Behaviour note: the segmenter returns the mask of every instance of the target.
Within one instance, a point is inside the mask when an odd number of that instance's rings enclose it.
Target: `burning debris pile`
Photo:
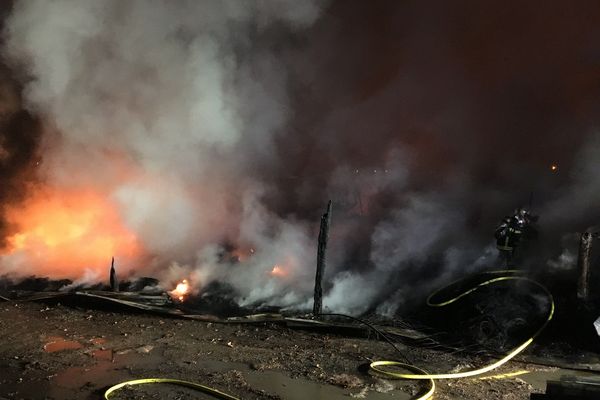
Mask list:
[[[188,281],[184,279],[179,283],[178,283],[176,287],[173,291],[169,292],[169,294],[178,300],[182,302],[183,302],[185,298],[189,293],[190,289]]]

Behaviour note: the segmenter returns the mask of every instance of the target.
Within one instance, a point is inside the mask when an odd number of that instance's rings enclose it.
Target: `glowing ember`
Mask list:
[[[279,277],[283,277],[287,275],[287,273],[284,268],[279,265],[275,265],[270,272],[270,275]]]
[[[58,277],[77,278],[83,275],[86,269],[104,274],[111,256],[116,256],[128,263],[140,254],[140,248],[134,234],[125,227],[114,205],[104,197],[94,192],[88,191],[62,190],[46,188],[35,193],[18,207],[7,209],[7,220],[15,229],[16,233],[8,237],[8,248],[0,254],[0,258],[5,266],[17,269],[26,265],[29,271],[42,275]]]
[[[558,165],[556,164],[552,164],[551,167],[551,171],[556,172],[558,171]]]
[[[184,301],[186,295],[188,295],[190,290],[190,286],[187,280],[185,279],[181,281],[183,282],[178,283],[176,287],[173,291],[169,292],[170,295],[180,301]]]

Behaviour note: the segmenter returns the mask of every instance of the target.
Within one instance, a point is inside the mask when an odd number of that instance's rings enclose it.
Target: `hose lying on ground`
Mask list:
[[[433,307],[442,307],[453,303],[483,287],[500,282],[509,281],[525,281],[538,287],[546,294],[549,300],[549,309],[547,318],[537,331],[528,339],[497,361],[493,363],[478,369],[453,373],[430,373],[409,363],[406,357],[388,337],[372,325],[360,319],[343,314],[330,313],[326,314],[319,314],[324,316],[328,315],[345,317],[355,320],[368,326],[382,336],[407,362],[391,361],[375,361],[370,364],[370,368],[379,374],[389,378],[412,380],[427,380],[429,385],[425,393],[420,395],[414,400],[425,400],[430,398],[435,390],[435,379],[453,379],[477,376],[490,371],[506,363],[526,348],[539,335],[552,319],[554,312],[554,303],[552,295],[543,285],[526,277],[509,275],[521,272],[516,270],[486,271],[481,274],[503,275],[498,277],[486,280],[447,300],[439,302],[432,301],[440,292],[449,287],[465,281],[465,279],[454,282],[430,295],[427,300],[427,305]],[[221,399],[232,400],[240,400],[235,397],[206,386],[191,382],[176,379],[156,378],[148,378],[123,382],[109,388],[105,393],[104,398],[108,400],[110,395],[116,391],[126,386],[155,383],[168,383],[188,387],[200,391]],[[396,366],[414,372],[413,374],[391,371],[380,367]]]
[[[109,396],[118,390],[126,386],[131,386],[136,385],[147,384],[164,383],[177,385],[187,387],[210,395],[216,398],[228,400],[239,400],[238,398],[222,392],[210,387],[187,381],[175,379],[161,378],[148,378],[142,379],[132,380],[120,383],[111,387],[104,393],[104,399],[109,400]]]
[[[370,364],[370,368],[374,371],[384,376],[389,378],[413,380],[425,380],[429,381],[429,390],[424,394],[417,398],[417,400],[424,400],[431,397],[435,389],[435,379],[454,379],[474,376],[483,374],[501,366],[506,363],[530,345],[537,336],[541,333],[551,320],[553,316],[555,307],[553,298],[551,294],[544,286],[537,282],[526,277],[510,275],[519,272],[514,270],[497,271],[485,272],[485,274],[503,275],[498,277],[486,280],[455,296],[447,300],[438,302],[432,301],[444,288],[432,294],[427,300],[427,304],[432,307],[442,307],[451,304],[483,287],[500,282],[509,281],[523,281],[535,285],[545,293],[549,300],[549,305],[548,316],[544,322],[532,336],[523,343],[512,350],[502,358],[491,364],[477,369],[452,373],[431,373],[409,364],[397,361],[375,361]],[[393,371],[381,367],[389,367],[391,366],[403,368],[418,373],[406,373]],[[451,283],[448,287],[464,281],[464,279]]]
[[[130,386],[143,384],[160,383],[165,383],[174,384],[191,388],[212,395],[217,398],[229,400],[240,400],[237,398],[229,395],[212,388],[202,385],[187,381],[173,379],[159,378],[147,378],[123,382],[111,387],[104,393],[104,399],[109,400],[109,396],[116,391],[126,386]],[[361,319],[353,317],[348,315],[335,313],[327,313],[325,314],[318,314],[322,316],[339,316],[351,319],[366,325],[376,332],[388,342],[406,361],[408,363],[410,362],[391,339],[373,325]],[[412,369],[417,372],[423,372],[423,371],[415,367]]]

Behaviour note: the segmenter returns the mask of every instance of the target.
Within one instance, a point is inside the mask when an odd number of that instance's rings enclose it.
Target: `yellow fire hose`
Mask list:
[[[485,286],[499,282],[512,280],[517,281],[526,281],[540,288],[549,297],[550,305],[547,318],[540,328],[528,339],[522,344],[514,349],[498,361],[478,369],[454,373],[430,373],[416,366],[396,361],[374,361],[369,365],[372,370],[384,376],[397,379],[416,380],[428,380],[429,384],[427,392],[413,400],[425,400],[431,398],[435,390],[435,379],[453,379],[477,376],[490,371],[506,363],[526,348],[542,331],[552,319],[554,312],[554,302],[551,293],[543,286],[537,282],[525,277],[506,275],[484,281],[448,300],[441,302],[433,302],[432,299],[441,291],[453,285],[464,281],[464,279],[454,282],[430,295],[427,300],[427,304],[432,307],[441,307],[451,304]],[[103,397],[108,400],[111,394],[124,387],[134,385],[164,383],[188,387],[208,394],[220,399],[231,400],[240,400],[235,397],[207,386],[183,380],[163,378],[147,378],[123,382],[108,388]],[[413,374],[396,372],[380,368],[385,366],[396,366],[416,373]],[[488,271],[483,274],[512,274],[521,272],[517,270]],[[524,373],[522,370],[512,375]],[[510,372],[504,376],[511,376]]]
[[[148,378],[142,379],[132,380],[120,383],[111,387],[104,393],[104,399],[109,400],[109,396],[116,391],[126,386],[131,386],[135,385],[163,383],[172,384],[191,388],[198,391],[211,395],[216,398],[228,400],[239,400],[238,398],[222,392],[207,386],[183,380],[163,378]]]
[[[524,281],[532,284],[540,288],[547,296],[550,302],[550,305],[547,318],[541,326],[530,338],[497,361],[484,367],[476,369],[453,373],[430,373],[423,370],[412,365],[396,361],[375,361],[370,364],[370,368],[374,371],[384,376],[397,379],[416,380],[425,380],[429,381],[429,388],[426,393],[414,400],[425,400],[430,398],[433,394],[435,390],[435,379],[455,379],[475,376],[483,374],[501,366],[513,358],[531,344],[535,338],[539,335],[552,319],[555,307],[553,298],[551,294],[544,286],[537,282],[528,278],[519,276],[501,276],[484,281],[448,300],[440,302],[433,302],[432,300],[443,288],[429,296],[427,300],[428,305],[434,307],[442,307],[451,304],[483,287],[496,283],[504,281]],[[394,366],[413,371],[419,372],[415,374],[397,372],[384,369],[383,366]],[[488,274],[506,274],[517,273],[520,271],[512,270],[505,270],[501,271],[497,271],[485,272]],[[464,279],[451,283],[446,288],[460,282],[464,281]]]

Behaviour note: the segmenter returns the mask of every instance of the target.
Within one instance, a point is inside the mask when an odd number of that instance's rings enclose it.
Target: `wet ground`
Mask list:
[[[399,355],[387,343],[369,338],[354,338],[295,330],[272,324],[247,325],[219,324],[169,318],[157,315],[68,307],[57,304],[0,302],[0,399],[101,399],[106,388],[123,381],[149,377],[174,378],[201,383],[243,399],[410,399],[421,390],[422,384],[380,379],[365,372],[364,365],[378,359],[398,359]],[[528,399],[530,393],[543,391],[546,379],[556,379],[569,371],[510,362],[495,373],[506,373],[525,370],[527,374],[501,379],[470,379],[438,381],[435,399],[507,399]],[[430,371],[454,371],[485,364],[490,359],[452,355],[441,352],[416,348],[401,348],[411,360]],[[145,385],[126,388],[115,393],[110,399],[185,399],[212,398],[189,389],[170,385]]]

